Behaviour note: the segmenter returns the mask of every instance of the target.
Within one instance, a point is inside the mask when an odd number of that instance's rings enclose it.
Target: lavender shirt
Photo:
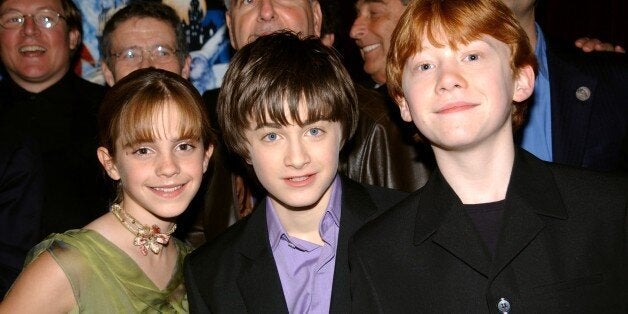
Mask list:
[[[331,195],[329,203],[319,227],[319,232],[325,244],[321,246],[288,235],[279,220],[269,198],[266,199],[266,217],[271,248],[278,271],[289,313],[329,313],[334,272],[341,208],[341,200],[342,190],[339,177],[337,175],[331,186]]]

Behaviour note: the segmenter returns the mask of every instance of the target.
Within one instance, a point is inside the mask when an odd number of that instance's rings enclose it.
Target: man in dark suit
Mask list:
[[[522,123],[527,99],[533,93],[536,61],[524,31],[508,8],[498,0],[418,0],[410,3],[393,38],[387,70],[388,85],[405,121],[414,122],[433,148],[438,167],[426,185],[358,231],[350,245],[352,311],[359,313],[442,313],[453,312],[486,313],[496,312],[625,313],[628,297],[628,261],[626,240],[628,205],[628,182],[626,178],[546,163],[514,145],[513,132]]]
[[[356,131],[358,105],[353,85],[337,54],[314,37],[302,39],[294,33],[278,33],[260,37],[238,51],[226,73],[218,104],[218,116],[226,145],[250,164],[268,196],[261,200],[251,215],[238,222],[224,233],[189,254],[185,264],[186,286],[192,312],[240,313],[246,312],[269,313],[347,313],[349,309],[349,277],[347,257],[347,241],[361,225],[405,196],[402,192],[361,184],[338,174],[340,148]]]
[[[40,149],[43,164],[44,196],[42,219],[42,236],[81,227],[106,211],[106,196],[104,192],[104,179],[96,157],[96,113],[104,92],[104,87],[81,79],[71,69],[72,59],[81,45],[82,25],[80,12],[72,0],[5,0],[0,2],[0,43],[0,56],[6,71],[0,84],[0,124],[34,140]],[[30,221],[22,221],[15,224],[30,224]]]
[[[520,133],[516,135],[517,141],[522,147],[541,159],[595,170],[608,171],[620,169],[625,161],[620,152],[622,143],[628,136],[628,88],[628,60],[624,54],[609,52],[586,53],[560,45],[546,38],[540,26],[535,23],[535,0],[517,1],[503,0],[512,10],[526,32],[539,62],[539,71],[536,80],[533,102],[529,109],[528,118]]]

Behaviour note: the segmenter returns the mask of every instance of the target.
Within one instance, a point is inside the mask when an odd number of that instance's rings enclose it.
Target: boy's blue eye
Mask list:
[[[312,128],[308,130],[309,134],[313,136],[319,136],[322,132],[322,130],[318,128]]]
[[[427,64],[422,64],[418,67],[420,71],[426,71],[432,68],[433,66],[430,64],[425,63]]]
[[[266,135],[265,135],[263,139],[263,140],[268,141],[274,141],[278,139],[278,135],[275,133],[270,133]]]
[[[471,54],[467,56],[467,59],[470,61],[475,61],[479,59],[479,55],[477,54]]]

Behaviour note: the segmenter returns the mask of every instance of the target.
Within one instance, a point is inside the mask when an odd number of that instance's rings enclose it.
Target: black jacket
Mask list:
[[[608,52],[584,53],[547,41],[547,56],[551,98],[553,162],[582,167],[594,170],[607,171],[621,169],[628,164],[627,156],[621,153],[622,147],[628,140],[628,57],[623,54]]]
[[[187,256],[185,264],[185,279],[191,313],[287,313],[287,306],[285,301],[279,276],[270,246],[266,220],[266,211],[265,202],[261,202],[254,212],[249,216],[239,221],[216,239],[205,244]],[[365,222],[393,205],[407,194],[374,186],[365,186],[343,177],[340,225],[337,247],[330,313],[347,313],[349,309],[349,276],[347,246],[350,238]]]
[[[97,141],[97,111],[104,95],[105,87],[88,82],[69,71],[61,80],[40,93],[30,93],[20,87],[8,77],[0,81],[0,124],[32,138],[40,148],[43,166],[44,192],[44,210],[42,214],[42,237],[54,232],[63,232],[69,229],[82,227],[105,212],[108,196],[105,187],[105,179],[96,155]]]
[[[0,300],[2,299],[22,269],[27,253],[41,238],[40,230],[43,205],[43,170],[41,156],[37,143],[32,139],[0,124],[0,137],[2,141],[0,148]]]
[[[491,257],[467,212],[454,192],[439,172],[435,172],[426,185],[356,233],[350,251],[352,310],[356,313],[497,313],[499,301],[509,302],[510,313],[626,313],[628,300],[628,250],[626,237],[628,230],[628,179],[622,177],[545,163],[523,150],[518,150],[507,193],[500,234],[495,255]]]

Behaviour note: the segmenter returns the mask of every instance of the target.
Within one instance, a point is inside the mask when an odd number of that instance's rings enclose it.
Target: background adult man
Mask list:
[[[96,111],[104,92],[103,87],[81,79],[70,70],[72,56],[81,44],[81,14],[71,0],[0,0],[0,57],[4,66],[3,79],[0,83],[0,125],[2,125],[3,155],[5,159],[1,162],[0,205],[2,209],[2,228],[0,244],[0,258],[10,274],[3,278],[2,290],[7,288],[21,268],[27,251],[45,235],[81,227],[105,211],[104,187],[96,156]]]
[[[81,227],[99,215],[104,209],[102,178],[95,155],[96,111],[104,92],[104,87],[82,80],[70,70],[73,55],[81,45],[81,14],[71,0],[7,0],[0,3],[0,56],[6,72],[0,86],[0,123],[33,139],[42,150],[43,172],[45,181],[43,223],[43,235]]]
[[[540,27],[535,22],[535,0],[516,1],[512,0],[502,0],[513,12],[525,29],[540,62],[540,74],[536,80],[533,103],[530,107],[529,118],[518,137],[520,145],[541,159],[599,170],[614,170],[620,168],[622,163],[621,146],[628,133],[626,90],[628,64],[624,56],[607,53],[582,54],[575,50],[547,44]],[[386,94],[386,58],[392,33],[409,0],[358,0],[356,4],[357,16],[351,29],[351,36],[359,47],[364,60],[364,70],[371,76],[377,89]],[[584,50],[596,49],[611,51],[623,51],[610,44],[599,44],[599,40],[591,39],[588,44],[578,40],[578,45]]]
[[[109,19],[104,27],[100,47],[103,58],[101,65],[103,74],[108,85],[112,86],[117,81],[136,69],[150,67],[159,68],[180,74],[183,78],[188,78],[190,70],[190,58],[187,52],[187,46],[180,18],[172,8],[164,4],[152,2],[134,2],[124,7],[118,11]]]
[[[346,146],[339,170],[358,182],[377,185],[409,191],[421,186],[427,179],[430,167],[423,162],[419,163],[414,161],[429,159],[415,150],[414,146],[407,145],[401,131],[392,120],[382,96],[363,87],[357,87],[360,110],[360,121],[354,139]],[[259,36],[286,29],[305,35],[321,36],[322,15],[319,2],[315,0],[298,0],[290,1],[264,0],[249,2],[232,2],[225,0],[226,18],[232,47],[237,50]],[[214,154],[215,171],[206,198],[205,232],[208,239],[225,229],[229,222],[234,220],[230,212],[236,211],[239,218],[251,212],[254,201],[262,197],[263,193],[239,160],[231,157],[219,145]],[[205,92],[204,98],[209,107],[210,114],[215,113],[215,107],[218,90]]]
[[[545,37],[540,27],[535,21],[535,0],[516,1],[512,0],[502,0],[512,10],[526,32],[539,62],[539,74],[536,79],[533,103],[528,114],[528,120],[519,135],[519,142],[521,146],[541,159],[598,170],[606,171],[619,169],[627,156],[621,156],[621,147],[628,134],[628,89],[628,61],[623,54],[607,53],[584,54],[566,50]]]

